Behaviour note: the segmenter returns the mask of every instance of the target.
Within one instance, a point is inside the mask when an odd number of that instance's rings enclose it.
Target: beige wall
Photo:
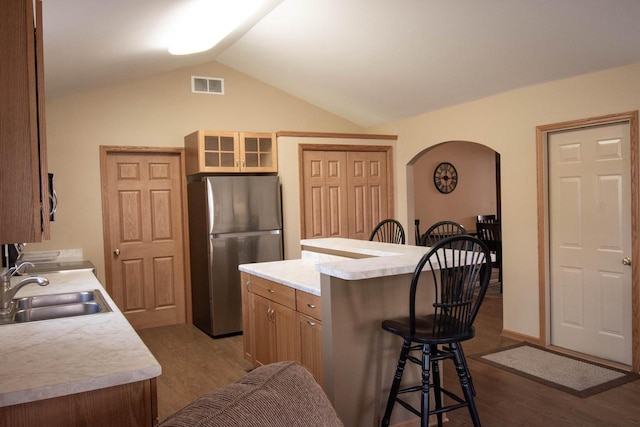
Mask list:
[[[459,140],[472,141],[488,146],[501,154],[502,215],[504,261],[504,329],[534,337],[539,337],[538,288],[536,164],[536,126],[640,109],[640,64],[633,65],[530,87],[440,110],[370,129],[374,133],[397,134],[396,167],[396,185],[397,215],[403,223],[413,223],[413,203],[411,199],[415,185],[408,165],[415,156],[425,149],[445,141]]]
[[[461,224],[469,231],[474,231],[476,226],[476,215],[481,214],[496,214],[496,195],[495,154],[493,150],[482,145],[464,141],[453,141],[438,145],[427,150],[418,157],[413,165],[413,172],[414,182],[421,184],[414,186],[414,218],[420,220],[420,229],[423,234],[433,224],[438,221],[449,220],[455,221]],[[440,162],[448,162],[454,165],[459,176],[458,184],[454,191],[448,194],[442,194],[436,188],[433,181],[434,170]],[[414,227],[409,227],[409,237],[415,232]]]
[[[52,228],[52,239],[45,243],[29,245],[30,250],[82,248],[87,258],[95,262],[104,278],[99,162],[98,145],[180,146],[184,135],[196,129],[267,131],[290,130],[328,132],[363,132],[358,126],[216,63],[211,63],[142,80],[85,92],[47,101],[47,128],[50,172],[55,172],[61,207]],[[474,141],[501,153],[502,195],[502,213],[504,240],[504,329],[526,335],[538,337],[537,228],[535,127],[545,124],[640,109],[640,64],[634,65],[522,89],[368,129],[370,133],[398,135],[394,158],[395,201],[396,217],[406,226],[414,223],[414,187],[413,170],[409,165],[421,151],[446,141]],[[297,145],[284,141],[279,149],[281,175],[285,197],[285,245],[293,247],[300,230],[297,191]],[[225,78],[225,96],[190,94],[190,74]]]
[[[47,101],[46,105],[48,162],[50,172],[55,173],[56,187],[60,202],[59,210],[51,227],[52,240],[38,244],[29,244],[26,250],[41,250],[82,248],[85,256],[97,265],[100,279],[104,281],[104,264],[100,184],[99,145],[130,146],[182,146],[184,136],[197,129],[253,131],[280,131],[362,132],[361,128],[347,121],[220,64],[213,62],[144,79],[101,88]],[[225,78],[225,96],[191,94],[190,75]],[[297,172],[297,163],[280,161],[280,169],[286,174],[291,170]],[[298,224],[286,224],[287,228],[291,227],[299,233]]]

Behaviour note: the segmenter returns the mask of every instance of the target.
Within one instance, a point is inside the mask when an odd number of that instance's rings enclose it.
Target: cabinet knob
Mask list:
[[[317,307],[313,304],[309,303],[310,304],[307,304],[309,308],[314,309]]]
[[[120,254],[120,250],[116,248],[113,252],[115,256],[119,256]]]
[[[275,290],[271,289],[268,289],[268,292],[273,294],[274,292],[275,294]]]
[[[308,325],[312,327],[313,327],[317,324],[316,323],[309,320],[307,320]]]

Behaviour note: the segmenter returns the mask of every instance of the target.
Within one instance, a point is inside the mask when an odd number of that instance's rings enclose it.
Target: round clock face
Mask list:
[[[454,166],[450,163],[446,162],[441,162],[436,168],[434,172],[434,183],[439,192],[446,194],[450,193],[456,188],[458,181],[458,175],[456,170]]]

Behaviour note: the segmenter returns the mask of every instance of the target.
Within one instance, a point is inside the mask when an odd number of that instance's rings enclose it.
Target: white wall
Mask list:
[[[533,337],[539,337],[537,231],[536,154],[536,126],[640,109],[640,64],[628,66],[530,87],[428,113],[369,129],[373,133],[398,134],[396,155],[397,215],[403,222],[412,223],[413,206],[408,195],[414,193],[415,184],[406,167],[416,154],[427,148],[443,142],[456,140],[473,141],[487,146],[501,154],[503,247],[504,253],[504,329]]]

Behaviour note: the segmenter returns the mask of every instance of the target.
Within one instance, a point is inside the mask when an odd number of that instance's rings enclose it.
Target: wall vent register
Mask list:
[[[193,93],[217,94],[224,95],[224,79],[216,78],[195,76],[191,76],[192,90]]]

